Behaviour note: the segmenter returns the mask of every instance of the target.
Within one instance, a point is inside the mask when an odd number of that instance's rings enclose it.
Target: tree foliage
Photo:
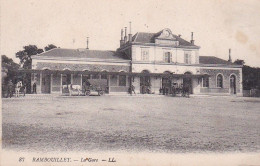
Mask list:
[[[29,45],[27,46],[23,46],[24,50],[20,51],[19,50],[16,54],[16,57],[19,58],[20,62],[20,63],[24,69],[31,69],[31,64],[32,60],[31,57],[32,55],[36,55],[42,53],[43,51],[43,49],[39,49],[36,45]]]
[[[48,51],[52,49],[56,48],[58,47],[53,44],[50,44],[43,49],[46,51]]]
[[[235,64],[240,65],[244,65],[245,63],[245,61],[243,60],[238,59],[234,61]]]
[[[243,89],[246,90],[255,89],[259,89],[260,91],[260,68],[256,68],[245,65],[244,65],[242,70],[243,76]]]
[[[243,89],[246,90],[255,89],[259,89],[260,91],[260,68],[252,67],[245,65],[245,61],[240,59],[238,59],[233,62],[238,65],[243,65],[242,71],[243,81],[242,79],[243,83]]]
[[[14,82],[16,80],[17,76],[17,70],[19,69],[20,65],[14,62],[13,59],[9,58],[5,55],[1,55],[2,69],[2,84],[6,84],[8,80],[12,80]]]
[[[2,65],[7,66],[9,67],[7,68],[18,69],[19,68],[19,64],[15,63],[12,58],[9,58],[5,55],[1,55],[1,59]]]
[[[25,69],[31,69],[32,67],[32,60],[31,56],[34,55],[40,54],[40,53],[44,52],[43,49],[38,48],[36,45],[29,45],[27,46],[23,46],[24,50],[20,51],[19,51],[16,53],[16,57],[19,58],[21,66]],[[23,74],[18,76],[21,77],[23,79],[23,83],[25,84],[28,91],[29,93],[31,90],[31,74],[29,73],[25,73]]]

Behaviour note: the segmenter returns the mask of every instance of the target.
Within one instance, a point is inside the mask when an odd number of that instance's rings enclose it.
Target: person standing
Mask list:
[[[33,84],[33,95],[34,93],[37,94],[36,87],[37,86],[35,81]]]
[[[13,94],[13,84],[11,80],[9,80],[7,86],[7,98],[10,97],[11,98]]]
[[[134,85],[131,85],[131,89],[130,87],[131,91],[131,92],[130,92],[132,96],[132,92],[135,94],[137,93],[135,93],[135,89]]]

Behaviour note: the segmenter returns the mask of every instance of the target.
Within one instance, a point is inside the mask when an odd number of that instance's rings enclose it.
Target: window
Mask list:
[[[164,55],[164,62],[169,63],[173,62],[172,61],[172,56],[171,52],[165,52]]]
[[[71,74],[63,74],[62,77],[62,85],[66,85],[71,84]]]
[[[101,79],[107,79],[107,75],[105,74],[101,74]]]
[[[93,74],[92,77],[92,79],[99,79],[99,75],[97,74]]]
[[[126,86],[126,76],[124,75],[119,75],[119,86]]]
[[[185,52],[184,57],[184,63],[189,64],[191,64],[191,53],[189,52]]]
[[[203,78],[202,79],[202,87],[209,87],[209,78],[207,77]]]
[[[117,75],[111,75],[110,78],[110,86],[117,86],[117,77],[118,79]]]
[[[144,61],[149,61],[149,49],[147,48],[141,48],[141,60]]]
[[[220,74],[218,74],[217,77],[217,87],[222,88],[223,88],[223,76]]]

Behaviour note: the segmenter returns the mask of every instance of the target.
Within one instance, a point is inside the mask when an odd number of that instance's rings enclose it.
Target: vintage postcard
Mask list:
[[[109,0],[1,0],[0,34],[1,68],[1,115],[2,119],[1,140],[2,145],[0,162],[1,166],[54,165],[80,165],[159,166],[198,166],[218,166],[222,165],[235,166],[260,166],[260,37],[260,0],[230,0],[199,0],[195,1],[187,0]]]

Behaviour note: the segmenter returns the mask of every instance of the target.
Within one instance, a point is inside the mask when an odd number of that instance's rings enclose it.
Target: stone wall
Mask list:
[[[200,91],[202,93],[230,93],[230,77],[232,74],[235,75],[236,79],[236,92],[238,93],[242,93],[242,89],[240,88],[242,83],[241,80],[241,74],[239,69],[209,69],[201,68],[200,71],[200,73],[204,74],[208,74],[210,75],[209,80],[209,88],[201,88]],[[218,74],[222,74],[223,76],[223,88],[221,88],[217,87],[216,80]]]

